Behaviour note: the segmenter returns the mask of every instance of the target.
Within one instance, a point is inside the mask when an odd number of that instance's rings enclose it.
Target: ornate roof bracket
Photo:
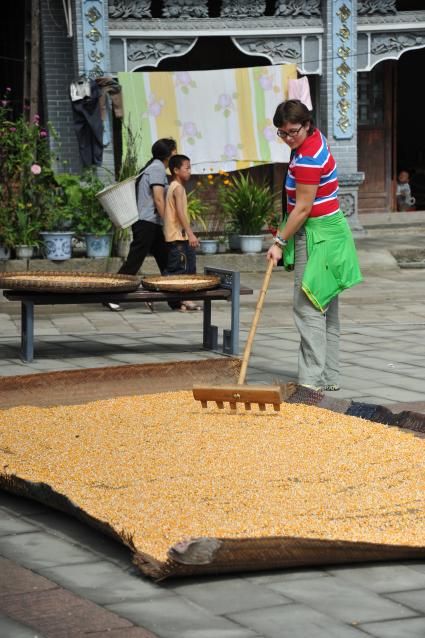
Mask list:
[[[272,64],[279,64],[296,63],[299,71],[304,74],[322,74],[322,38],[318,35],[308,35],[303,35],[256,37],[233,37],[231,38],[236,47],[247,55],[256,56],[263,56],[269,60]]]
[[[358,53],[358,71],[369,71],[381,61],[390,59],[397,60],[407,51],[425,48],[425,11],[409,12],[397,12],[397,15],[377,16],[358,19],[357,45]]]
[[[123,71],[135,71],[145,67],[158,67],[161,61],[167,58],[183,56],[191,50],[197,41],[198,37],[190,38],[126,38],[111,38],[111,63],[113,72]]]

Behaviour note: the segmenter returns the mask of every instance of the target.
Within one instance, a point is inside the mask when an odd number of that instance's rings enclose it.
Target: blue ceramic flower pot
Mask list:
[[[99,236],[92,234],[85,234],[86,246],[86,253],[87,257],[94,258],[102,258],[109,257],[111,250],[112,233]]]
[[[72,252],[72,240],[74,233],[69,231],[59,232],[41,232],[40,235],[42,236],[44,243],[44,257],[53,261],[63,261],[71,258]]]

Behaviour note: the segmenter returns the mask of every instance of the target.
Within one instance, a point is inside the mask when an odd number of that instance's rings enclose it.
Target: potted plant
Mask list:
[[[74,200],[71,194],[67,194],[66,186],[68,182],[69,175],[64,174],[56,176],[56,181],[59,186],[52,184],[46,199],[44,207],[43,224],[44,229],[40,234],[44,243],[44,248],[43,252],[45,257],[53,261],[63,261],[72,257],[72,240],[75,233],[71,228],[73,221],[74,213],[79,202]]]
[[[74,226],[76,233],[79,237],[84,238],[86,242],[87,257],[100,258],[108,257],[111,252],[112,234],[112,225],[110,220],[95,195],[105,186],[96,174],[94,169],[87,169],[82,176],[80,184],[81,201],[79,213],[75,220]]]
[[[245,175],[240,173],[232,178],[232,187],[220,189],[220,201],[222,209],[229,215],[231,229],[239,234],[242,253],[256,253],[261,252],[263,235],[262,231],[266,221],[274,206],[273,197],[270,187],[264,183],[260,184],[256,183],[249,174]]]
[[[19,203],[14,216],[14,222],[13,235],[15,252],[18,259],[25,259],[33,257],[35,247],[36,247],[40,244],[38,237],[40,230],[40,221],[33,217],[30,210],[26,209],[23,203]]]

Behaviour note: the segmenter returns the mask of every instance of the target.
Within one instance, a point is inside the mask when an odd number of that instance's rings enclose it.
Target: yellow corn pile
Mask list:
[[[94,517],[107,522],[124,538],[132,537],[136,549],[161,561],[166,559],[166,550],[179,540],[201,536],[239,538],[283,535],[421,546],[425,545],[425,441],[403,432],[360,419],[309,406],[283,404],[280,412],[230,414],[212,407],[205,411],[194,401],[190,391],[96,401],[85,405],[48,408],[20,407],[0,412],[0,474],[13,474],[31,481],[47,483]]]

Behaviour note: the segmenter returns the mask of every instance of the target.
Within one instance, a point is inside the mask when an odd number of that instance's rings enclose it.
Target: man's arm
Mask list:
[[[164,219],[165,211],[165,196],[164,187],[160,185],[152,185],[152,194],[155,207],[158,213],[162,219]]]
[[[185,231],[187,237],[189,241],[190,246],[197,247],[199,243],[197,238],[190,227],[190,223],[186,209],[185,202],[185,193],[183,185],[178,185],[174,191],[173,195],[175,200],[176,208],[176,213],[179,221],[182,227]]]

